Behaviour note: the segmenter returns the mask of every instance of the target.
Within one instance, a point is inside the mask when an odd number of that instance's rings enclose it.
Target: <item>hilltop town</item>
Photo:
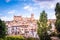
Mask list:
[[[37,23],[37,19],[34,18],[34,13],[33,15],[32,13],[30,18],[26,17],[27,18],[20,16],[14,16],[12,21],[6,21],[7,29],[7,34],[10,35],[22,35],[26,37],[38,37],[37,34],[37,27],[38,29]],[[47,21],[48,27],[51,22],[53,32],[55,29],[55,25],[54,24],[56,20],[57,19],[48,19],[48,23]]]

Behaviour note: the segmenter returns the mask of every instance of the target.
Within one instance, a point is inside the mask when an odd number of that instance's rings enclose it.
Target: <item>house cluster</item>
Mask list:
[[[14,19],[12,21],[8,21],[6,22],[7,28],[7,34],[10,35],[21,35],[29,37],[36,37],[37,33],[37,21],[38,20],[34,19],[34,13],[33,15],[32,13],[30,18],[25,18],[21,16],[14,16]]]
[[[26,37],[37,37],[37,21],[38,20],[34,19],[34,13],[33,15],[32,13],[30,18],[26,17],[18,16],[14,16],[13,20],[11,21],[6,21],[7,30],[7,34],[10,35],[22,35]],[[54,29],[54,21],[56,20],[52,19],[54,20],[49,19],[47,23],[49,24],[52,23],[53,24],[52,27],[53,25],[52,29]]]

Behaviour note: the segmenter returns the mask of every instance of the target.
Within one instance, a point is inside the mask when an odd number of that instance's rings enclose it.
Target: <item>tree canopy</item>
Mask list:
[[[0,19],[0,38],[4,38],[6,35],[6,27],[5,22]]]
[[[56,21],[56,23],[55,23],[57,31],[60,32],[60,3],[57,3],[55,9]]]
[[[38,27],[37,32],[40,39],[41,40],[50,40],[50,37],[48,35],[47,30],[48,32],[47,21],[47,15],[44,10],[43,12],[42,10],[42,13],[40,13],[40,17],[37,23]]]

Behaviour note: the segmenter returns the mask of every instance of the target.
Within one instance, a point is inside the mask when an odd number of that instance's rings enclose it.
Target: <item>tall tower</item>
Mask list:
[[[32,22],[34,19],[34,14],[32,12],[31,17]]]
[[[34,18],[34,14],[32,12],[31,17],[32,18]]]

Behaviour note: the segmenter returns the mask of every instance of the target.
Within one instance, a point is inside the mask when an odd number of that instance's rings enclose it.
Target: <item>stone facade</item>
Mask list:
[[[21,16],[14,16],[14,19],[11,21],[6,21],[7,29],[7,34],[10,35],[22,35],[26,37],[38,37],[37,34],[37,21],[38,20],[34,19],[34,13],[33,15],[32,13],[30,18],[25,17],[25,18]],[[56,20],[54,19],[48,19],[47,25],[48,24],[49,26],[50,22],[53,27],[52,28],[53,31],[55,28],[54,24]]]
[[[8,21],[6,22],[7,28],[7,34],[10,35],[22,35],[28,37],[36,37],[37,31],[37,21],[38,20],[34,19],[34,13],[33,15],[32,13],[30,18],[25,17],[27,18],[25,18],[21,16],[14,16],[14,19],[12,21]]]

